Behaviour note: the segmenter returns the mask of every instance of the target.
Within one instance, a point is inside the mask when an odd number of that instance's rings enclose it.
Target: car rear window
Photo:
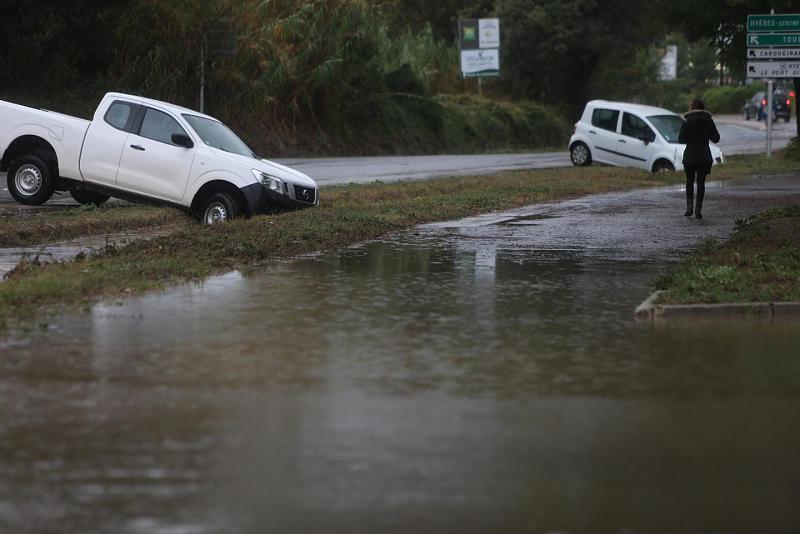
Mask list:
[[[619,112],[618,110],[614,110],[598,108],[593,111],[592,118],[592,125],[607,130],[616,131],[618,122]]]

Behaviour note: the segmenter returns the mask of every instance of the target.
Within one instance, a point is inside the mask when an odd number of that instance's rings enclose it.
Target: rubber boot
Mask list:
[[[695,217],[698,219],[702,219],[702,200],[698,199],[696,203],[695,210]]]
[[[687,195],[686,204],[687,204],[686,209],[684,216],[690,217],[689,216],[693,215],[693,200],[692,196]]]

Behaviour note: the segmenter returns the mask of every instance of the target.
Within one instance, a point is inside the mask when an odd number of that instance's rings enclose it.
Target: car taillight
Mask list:
[[[766,106],[767,105],[767,101],[766,99],[762,99],[762,103],[761,101],[762,106]]]
[[[577,123],[575,123],[573,127],[572,135],[574,135],[576,133],[577,129]]]

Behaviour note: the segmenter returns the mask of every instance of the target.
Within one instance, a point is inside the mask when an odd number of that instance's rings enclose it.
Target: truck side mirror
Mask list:
[[[179,133],[173,133],[171,137],[172,142],[177,145],[189,149],[194,147],[194,143],[187,135]]]

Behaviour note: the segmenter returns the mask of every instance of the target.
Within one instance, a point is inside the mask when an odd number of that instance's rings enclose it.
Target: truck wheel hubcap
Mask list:
[[[207,207],[204,220],[206,224],[213,224],[227,220],[227,211],[224,205],[218,202],[214,202]]]
[[[41,188],[43,180],[40,170],[36,166],[28,164],[23,166],[18,169],[15,175],[15,184],[19,193],[28,196],[36,194]]]

